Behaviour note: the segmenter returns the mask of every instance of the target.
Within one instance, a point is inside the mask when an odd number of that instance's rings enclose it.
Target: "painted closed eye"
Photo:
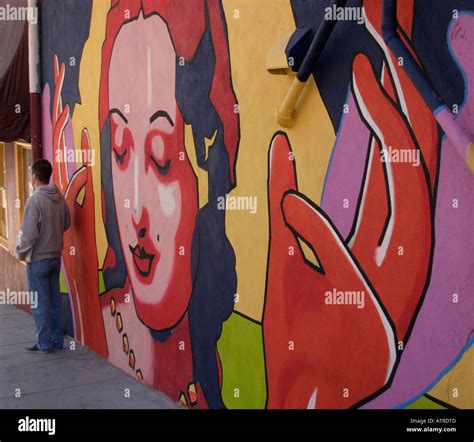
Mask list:
[[[128,164],[132,153],[134,143],[132,134],[128,127],[123,127],[116,125],[112,118],[111,146],[112,148],[111,153],[115,158],[115,162],[120,170],[124,171],[128,168]]]
[[[159,164],[152,155],[150,155],[150,159],[152,160],[156,167],[158,171],[161,175],[165,176],[167,175],[169,171],[171,159],[166,160],[165,164],[163,165]]]
[[[116,161],[122,166],[124,165],[124,160],[128,150],[126,147],[121,155],[119,152],[115,149],[117,148],[113,148],[113,150],[115,157]]]

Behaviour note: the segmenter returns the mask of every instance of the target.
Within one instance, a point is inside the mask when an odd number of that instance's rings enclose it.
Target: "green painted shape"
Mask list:
[[[422,396],[414,402],[407,406],[406,409],[445,409],[447,408],[435,402],[424,396]]]
[[[223,380],[222,389],[222,395],[224,403],[228,409],[264,409],[266,400],[266,386],[262,331],[261,325],[247,319],[234,312],[223,325],[222,335],[217,344],[222,367]],[[235,389],[238,389],[239,397],[235,397]]]
[[[63,270],[60,273],[60,292],[64,294],[68,294],[68,289]],[[98,278],[99,290],[99,294],[101,294],[105,292],[105,283],[103,275],[102,270],[99,270]]]
[[[98,278],[98,282],[99,288],[98,286],[99,291],[99,295],[105,292],[105,283],[103,274],[102,270],[99,270]]]
[[[64,294],[68,294],[68,289],[63,270],[60,273],[60,293]]]

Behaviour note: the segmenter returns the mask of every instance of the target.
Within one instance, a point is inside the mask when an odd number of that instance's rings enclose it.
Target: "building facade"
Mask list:
[[[340,10],[320,0],[41,0],[40,9],[42,155],[54,164],[54,182],[66,196],[74,224],[66,233],[61,284],[66,314],[65,330],[77,340],[135,378],[191,408],[318,408],[473,407],[473,271],[474,242],[469,223],[474,209],[474,179],[465,162],[405,68],[403,57],[397,57],[384,41],[382,0],[350,1]],[[471,0],[398,0],[398,32],[450,113],[454,122],[471,141],[474,134],[473,58],[474,10]],[[25,286],[24,267],[12,254],[27,190],[27,170],[32,158],[24,141],[0,143],[3,159],[0,255],[0,275],[7,285]],[[283,128],[275,119],[317,28],[326,20],[336,23],[297,103],[292,126]]]

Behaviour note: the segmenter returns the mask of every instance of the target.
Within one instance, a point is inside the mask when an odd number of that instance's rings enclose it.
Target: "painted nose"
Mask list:
[[[134,167],[133,174],[134,179],[133,186],[133,213],[135,221],[138,224],[142,217],[143,210],[142,201],[140,197],[140,180],[142,177],[140,172],[144,166],[138,155],[134,155],[133,164],[133,169]]]
[[[138,239],[145,238],[146,236],[149,232],[150,225],[149,224],[150,221],[148,212],[146,208],[141,209],[141,217],[138,221],[134,216],[132,219],[133,227]]]

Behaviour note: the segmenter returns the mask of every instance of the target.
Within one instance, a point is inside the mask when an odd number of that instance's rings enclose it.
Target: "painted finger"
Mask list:
[[[61,93],[64,80],[65,68],[64,63],[62,63],[58,71],[57,76],[55,80],[55,87],[53,103],[53,117],[52,122],[54,126],[59,116],[63,112],[61,98]],[[57,58],[55,58],[55,70],[56,68]]]
[[[88,169],[85,167],[81,167],[75,172],[70,181],[65,194],[65,198],[71,213],[74,209],[76,200],[79,193],[82,189],[87,183],[88,179]]]
[[[68,159],[67,152],[67,147],[65,141],[65,128],[68,123],[70,117],[69,114],[69,105],[66,105],[63,111],[59,117],[54,132],[55,160],[57,164],[57,181],[56,183],[63,193],[66,189],[68,182],[68,178],[67,163]]]
[[[377,290],[383,297],[383,301],[395,323],[399,336],[404,336],[412,314],[422,293],[431,247],[431,215],[429,178],[422,162],[420,152],[415,143],[405,120],[399,110],[384,92],[382,85],[378,82],[368,59],[363,55],[354,60],[354,90],[364,122],[381,144],[383,155],[380,159],[383,163],[386,176],[386,184],[389,206],[389,216],[380,237],[379,244],[373,257],[362,254],[363,240],[352,249],[360,261]]]
[[[343,266],[345,262],[351,259],[346,247],[341,237],[325,213],[302,194],[295,192],[288,192],[283,199],[282,207],[284,218],[287,224],[295,234],[305,240],[312,250],[319,262],[323,272]]]
[[[281,202],[286,191],[296,189],[296,176],[295,163],[293,155],[287,135],[281,132],[279,132],[274,135],[270,145],[269,156],[269,167],[268,190],[269,201],[270,231],[273,243],[277,242],[288,247],[292,246],[294,249],[296,245],[294,237],[285,224],[281,208]]]

